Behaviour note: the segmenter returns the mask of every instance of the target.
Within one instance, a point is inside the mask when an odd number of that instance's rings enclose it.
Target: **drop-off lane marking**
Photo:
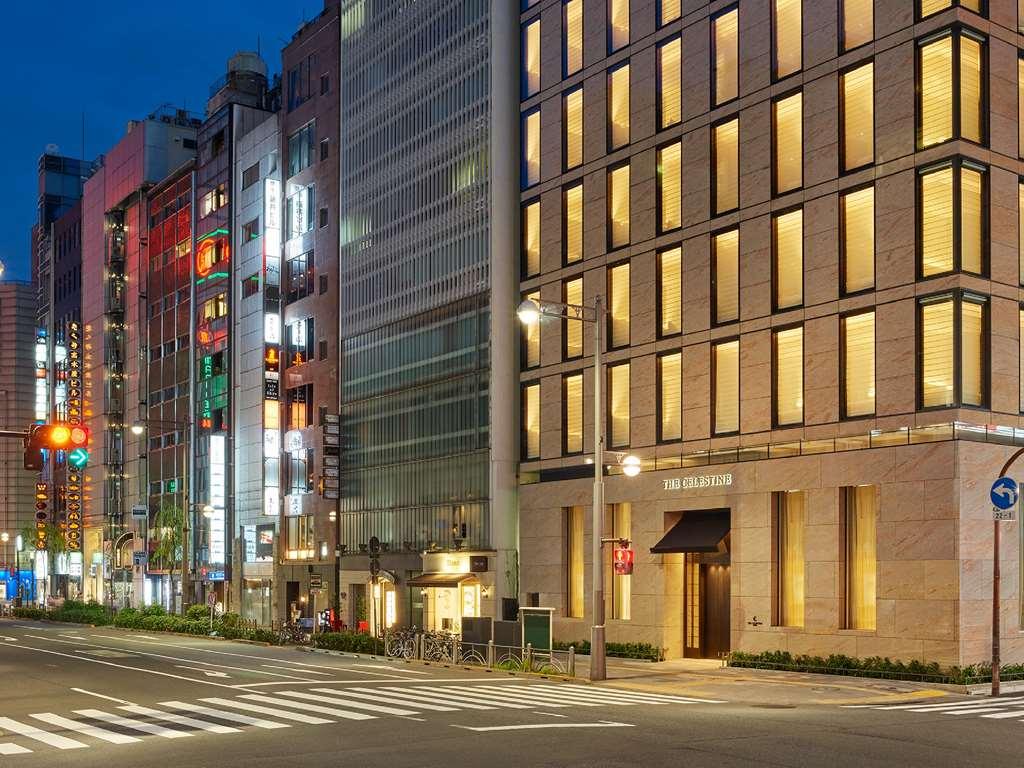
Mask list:
[[[477,732],[506,731],[517,730],[549,729],[578,728],[635,727],[635,724],[607,721],[602,721],[594,723],[549,723],[475,727],[455,724],[451,724],[450,727]]]

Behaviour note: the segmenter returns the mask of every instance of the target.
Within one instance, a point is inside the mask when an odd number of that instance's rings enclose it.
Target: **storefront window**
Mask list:
[[[612,563],[612,547],[610,546],[606,567],[606,572],[612,574],[611,593],[611,618],[621,620],[629,620],[631,616],[631,575],[615,575]],[[613,537],[627,540],[631,540],[631,505],[627,503],[610,505],[609,511],[611,516],[610,524],[606,530],[611,530]]]
[[[677,247],[661,252],[658,256],[659,280],[658,308],[660,336],[667,336],[679,333],[681,329],[682,312],[681,297],[681,249]]]
[[[786,491],[775,494],[776,506],[775,518],[777,547],[775,562],[778,588],[776,624],[783,626],[804,627],[804,537],[806,494],[802,491]]]
[[[876,510],[877,488],[871,485],[845,488],[845,517],[844,524],[846,569],[846,626],[851,629],[872,630],[876,629]]]
[[[565,553],[566,571],[566,616],[576,618],[582,618],[584,614],[584,508],[580,506],[574,506],[565,509],[566,549]]]

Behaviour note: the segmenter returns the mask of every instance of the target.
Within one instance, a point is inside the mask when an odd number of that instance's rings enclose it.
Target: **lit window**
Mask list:
[[[843,51],[848,51],[873,40],[873,12],[874,0],[841,0],[841,23],[842,27],[841,38]]]
[[[315,121],[309,123],[288,137],[287,147],[288,155],[288,177],[294,176],[310,165],[315,159],[314,147],[316,146]]]
[[[1018,189],[1018,237],[1019,251],[1018,255],[1020,276],[1019,277],[1020,284],[1024,286],[1024,182],[1019,182]]]
[[[566,607],[565,612],[567,617],[580,618],[584,617],[584,601],[585,597],[584,582],[584,509],[581,505],[565,508],[566,549],[565,553],[566,571]]]
[[[874,186],[842,194],[840,198],[840,214],[843,263],[843,293],[851,293],[871,288],[874,284],[875,241],[874,236]]]
[[[773,74],[775,78],[783,78],[801,69],[802,65],[802,0],[773,0],[772,19],[774,34],[774,51]]]
[[[564,261],[568,264],[576,262],[583,258],[583,185],[581,183],[565,190],[563,194],[564,248]]]
[[[658,68],[659,128],[663,129],[681,121],[681,40],[678,36],[661,44],[658,48]]]
[[[583,452],[583,379],[582,374],[563,376],[563,454],[579,453]]]
[[[657,149],[657,174],[659,218],[659,232],[666,232],[680,227],[682,215],[681,185],[682,187],[681,151],[682,145],[680,141]]]
[[[778,195],[802,186],[802,93],[798,92],[773,102],[773,151],[774,193]]]
[[[1019,396],[1020,400],[1019,407],[1020,412],[1024,413],[1024,304],[1019,309]]]
[[[522,211],[522,269],[524,276],[532,276],[538,274],[541,268],[540,257],[540,200],[535,200],[523,206]]]
[[[739,320],[739,229],[735,229],[712,236],[713,323],[720,324]]]
[[[738,97],[738,8],[733,8],[712,18],[712,31],[713,93],[712,97],[713,105],[717,106]]]
[[[523,119],[522,152],[522,178],[524,187],[532,186],[540,182],[540,110],[537,108],[526,114]]]
[[[564,140],[564,165],[566,170],[574,168],[582,164],[583,160],[583,89],[581,87],[564,95],[563,114],[565,135]]]
[[[540,384],[533,383],[522,387],[522,423],[523,427],[522,444],[522,455],[524,459],[535,459],[540,457]]]
[[[614,348],[628,345],[630,340],[630,266],[628,262],[611,267],[608,271],[608,333],[609,345]]]
[[[563,319],[564,351],[565,358],[569,359],[581,356],[583,352],[583,321],[575,319]],[[581,276],[580,278],[564,281],[563,286],[563,303],[574,306],[583,306],[583,280]]]
[[[918,54],[919,85],[918,90],[918,144],[921,149],[958,137],[982,144],[984,128],[984,102],[983,41],[966,31],[956,33],[945,33],[939,38],[932,38],[919,43]]]
[[[628,244],[630,237],[630,168],[628,164],[614,168],[608,172],[608,207],[609,227],[608,236],[610,249],[618,248]]]
[[[918,186],[920,257],[920,274],[924,277],[956,271],[982,274],[984,270],[985,235],[983,202],[984,196],[985,174],[983,169],[967,162],[957,162],[923,170],[919,173]],[[959,218],[959,239],[957,235],[956,214]]]
[[[608,0],[608,38],[609,52],[616,51],[629,43],[629,35],[630,31],[629,24],[630,5],[629,0]]]
[[[958,6],[973,11],[977,13],[981,13],[981,4],[982,0],[920,0],[920,16],[923,18],[951,7]]]
[[[630,85],[629,78],[630,68],[628,62],[608,72],[608,87],[609,151],[622,147],[629,143],[630,137]]]
[[[873,64],[869,63],[844,73],[840,77],[840,91],[842,99],[843,130],[842,151],[842,169],[848,171],[872,163],[874,159],[873,126]]]
[[[803,225],[802,208],[773,217],[773,253],[774,295],[775,309],[779,310],[799,306],[803,301]]]
[[[679,246],[659,253],[658,258],[659,282],[658,286],[659,310],[659,329],[661,337],[681,333],[682,325],[681,276],[681,250]]]
[[[659,26],[666,24],[679,18],[681,14],[681,0],[660,0],[659,5]]]
[[[609,443],[611,447],[621,447],[629,445],[630,430],[630,368],[629,362],[608,367],[608,407]]]
[[[660,412],[659,427],[659,441],[672,441],[681,439],[681,352],[661,355],[658,359],[658,379]]]
[[[802,491],[783,491],[774,494],[775,508],[774,512],[777,547],[774,558],[778,585],[778,599],[776,609],[775,625],[800,627],[804,625],[805,571],[804,550],[806,506],[806,494]]]
[[[875,312],[866,312],[841,318],[841,336],[843,369],[842,382],[843,394],[842,401],[844,418],[848,418],[872,415],[875,411]]]
[[[564,5],[563,28],[563,73],[567,77],[580,70],[583,65],[582,43],[583,21],[583,0],[566,0]]]
[[[799,425],[803,420],[803,327],[795,327],[774,332],[773,356],[774,360],[774,422],[776,426]]]
[[[739,118],[734,118],[712,128],[713,177],[712,181],[714,214],[719,214],[739,207],[739,173],[738,142]]]
[[[1018,57],[1018,115],[1024,115],[1024,57]],[[1018,120],[1018,155],[1024,157],[1024,120]],[[1024,0],[1020,0],[1021,6],[1020,23],[1024,28]]]
[[[734,340],[718,343],[712,346],[712,359],[714,383],[713,388],[713,401],[714,435],[733,433],[739,431],[739,340]]]
[[[846,628],[861,630],[876,630],[876,573],[877,567],[876,530],[878,490],[876,486],[866,485],[844,488],[845,511],[842,532],[845,540],[844,545]]]
[[[540,19],[536,18],[522,28],[522,89],[523,99],[538,93],[541,85],[540,79],[541,59],[541,24]]]
[[[921,408],[963,406],[985,406],[987,399],[988,364],[987,325],[987,300],[983,297],[966,293],[961,296],[947,295],[922,299],[919,303],[919,399]],[[956,350],[955,340],[959,337],[960,350],[959,371],[955,370]]]
[[[524,367],[529,368],[534,367],[540,364],[540,332],[541,324],[539,320],[537,322],[526,324],[522,324],[521,331],[523,335],[523,344],[522,355]],[[523,298],[537,302],[541,301],[539,291],[535,291],[528,294]]]
[[[605,569],[606,581],[606,593],[611,595],[610,615],[612,619],[627,620],[631,619],[631,575],[614,575],[611,560],[612,556],[611,547],[606,547],[608,551]],[[632,540],[631,521],[631,503],[620,503],[606,506],[607,512],[604,530],[609,531],[613,537],[626,540]]]

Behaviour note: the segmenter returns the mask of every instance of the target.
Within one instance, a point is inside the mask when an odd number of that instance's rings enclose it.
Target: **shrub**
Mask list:
[[[207,606],[199,604],[195,604],[188,607],[185,613],[185,617],[188,619],[193,620],[209,619],[210,610]]]
[[[93,601],[86,603],[78,601],[66,600],[61,607],[51,612],[50,618],[56,621],[101,625],[110,624],[112,618],[108,609]]]
[[[375,655],[383,653],[383,641],[368,634],[350,631],[319,633],[313,635],[313,643],[314,647],[332,650]]]
[[[46,618],[46,612],[42,609],[34,607],[23,607],[19,608],[14,608],[12,612],[15,618],[34,620],[40,620]]]
[[[219,620],[220,624],[225,627],[238,627],[241,623],[241,617],[238,613],[232,612],[227,612],[222,615]]]
[[[164,616],[168,614],[161,605],[155,604],[153,605],[145,606],[140,611],[143,616]]]
[[[621,643],[607,642],[606,647],[606,656],[617,658],[638,659],[654,661],[664,661],[664,649],[647,643]],[[553,650],[566,650],[573,645],[577,654],[590,655],[590,641],[583,640],[576,642],[553,641]]]

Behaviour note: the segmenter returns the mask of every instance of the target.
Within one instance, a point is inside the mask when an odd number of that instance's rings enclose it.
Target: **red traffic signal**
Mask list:
[[[60,422],[52,424],[33,424],[25,443],[24,467],[30,470],[41,470],[43,464],[41,450],[68,450],[87,447],[89,440],[89,429],[83,426]]]

